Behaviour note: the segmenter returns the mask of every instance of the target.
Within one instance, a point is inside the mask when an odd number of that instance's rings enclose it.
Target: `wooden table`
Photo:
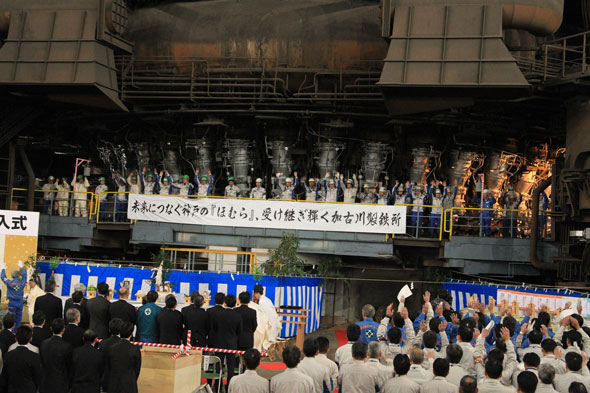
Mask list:
[[[284,319],[280,321],[285,324],[295,324],[297,328],[296,337],[296,346],[303,350],[303,346],[305,334],[305,329],[306,321],[311,310],[307,309],[299,309],[285,308],[277,307],[277,314],[281,317],[288,317],[295,318],[295,320],[288,320]]]
[[[191,351],[189,356],[181,355],[175,360],[170,358],[179,350],[175,349],[152,347],[142,347],[142,365],[138,383],[138,390],[142,393],[193,393],[200,385],[201,379],[202,351]]]

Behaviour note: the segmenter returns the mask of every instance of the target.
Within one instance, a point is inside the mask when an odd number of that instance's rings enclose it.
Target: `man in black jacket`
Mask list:
[[[39,348],[41,347],[41,343],[52,336],[51,331],[45,327],[46,323],[45,313],[41,310],[34,312],[33,317],[32,316],[34,326],[32,331],[33,333],[31,344]]]
[[[36,393],[41,382],[42,374],[41,362],[39,355],[27,349],[26,345],[31,342],[32,334],[32,330],[29,326],[21,325],[16,331],[17,348],[7,353],[4,359],[4,365],[0,379],[0,391],[11,393]]]
[[[120,330],[123,323],[122,319],[117,318],[113,318],[109,323],[109,330],[111,335],[106,339],[102,340],[99,345],[99,348],[103,354],[105,361],[105,366],[102,381],[103,391],[108,392],[108,387],[109,375],[110,371],[109,366],[106,362],[107,357],[110,350],[114,345],[120,342]]]
[[[109,337],[109,329],[108,327],[110,319],[110,301],[108,300],[109,294],[109,287],[107,283],[102,282],[97,285],[98,293],[96,297],[86,301],[86,303],[90,321],[89,326],[97,335],[98,339],[103,339]]]
[[[43,342],[40,349],[40,353],[43,370],[43,376],[39,390],[39,393],[68,393],[70,388],[70,372],[72,361],[72,346],[64,340],[62,336],[65,331],[65,321],[61,318],[55,318],[51,324],[51,329],[53,336]]]
[[[54,280],[51,280],[46,283],[45,288],[46,294],[37,298],[35,302],[35,312],[40,310],[44,312],[46,318],[46,322],[44,326],[45,329],[49,330],[51,324],[54,319],[62,317],[62,300],[54,295],[56,285]]]
[[[134,306],[128,303],[129,293],[129,289],[126,287],[121,287],[118,292],[119,300],[110,304],[110,318],[118,318],[125,322],[130,322],[135,325],[137,321],[137,312]]]
[[[186,345],[186,334],[188,330],[191,330],[191,346],[206,347],[207,345],[207,336],[209,328],[208,318],[209,314],[202,308],[205,299],[197,291],[193,291],[191,298],[192,304],[184,307],[181,311],[185,328],[183,336],[183,341]]]
[[[97,341],[96,334],[91,330],[86,330],[83,335],[84,345],[75,349],[73,353],[72,386],[71,393],[100,393],[101,381],[105,365],[103,352],[95,348]]]
[[[79,310],[73,307],[71,307],[66,313],[66,319],[67,325],[64,332],[63,339],[71,345],[73,349],[75,349],[83,345],[83,339],[84,329],[79,326],[80,318],[81,316]]]
[[[157,316],[157,321],[159,328],[159,343],[163,344],[180,345],[182,341],[183,327],[183,318],[181,313],[175,309],[177,304],[176,298],[172,293],[166,296],[165,302],[166,306]]]
[[[240,307],[236,308],[236,311],[242,316],[242,330],[238,342],[238,349],[244,351],[254,347],[254,333],[257,327],[257,322],[256,311],[248,306],[252,297],[249,292],[243,292],[239,294]]]
[[[126,322],[121,327],[121,341],[112,346],[107,355],[107,364],[111,371],[110,372],[108,387],[108,393],[138,393],[137,381],[141,370],[141,353],[139,347],[132,344],[129,341],[134,329],[133,324]]]
[[[2,355],[2,358],[4,358],[10,346],[16,342],[15,336],[11,331],[15,326],[17,321],[15,314],[8,312],[4,317],[2,322],[4,329],[0,333],[0,347]]]
[[[236,304],[236,299],[234,295],[227,295],[225,298],[224,309],[214,314],[211,323],[215,338],[214,345],[215,348],[230,349],[238,349],[238,340],[242,330],[242,318],[233,308]],[[222,361],[225,359],[227,368],[227,383],[229,383],[234,374],[235,362],[235,354],[219,354]]]
[[[88,311],[86,307],[85,299],[82,291],[77,290],[73,292],[71,298],[67,299],[64,306],[64,319],[67,319],[66,316],[67,311],[71,308],[75,308],[79,310],[81,315],[81,320],[79,326],[84,329],[88,329],[89,325],[89,320]],[[84,288],[83,284],[79,284],[83,286]]]
[[[215,340],[213,328],[211,323],[215,317],[216,313],[223,311],[224,309],[223,305],[225,301],[225,297],[226,297],[224,293],[219,292],[215,294],[214,298],[215,306],[212,307],[206,310],[208,317],[209,325],[208,342],[208,346],[213,348]]]

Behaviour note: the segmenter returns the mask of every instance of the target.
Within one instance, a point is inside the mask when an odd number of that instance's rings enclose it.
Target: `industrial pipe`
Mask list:
[[[29,211],[34,211],[34,203],[35,181],[35,177],[33,169],[29,161],[23,146],[18,144],[18,150],[20,155],[28,177],[27,202],[26,209]]]
[[[549,178],[540,183],[535,189],[533,193],[531,202],[532,204],[531,230],[529,247],[529,256],[531,264],[536,268],[540,270],[556,270],[556,266],[554,264],[541,262],[537,259],[536,250],[537,252],[538,228],[539,206],[539,199],[540,195],[547,187],[551,185],[552,177]]]

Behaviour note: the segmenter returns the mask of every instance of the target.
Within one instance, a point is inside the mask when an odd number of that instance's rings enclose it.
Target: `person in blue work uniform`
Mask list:
[[[356,323],[361,329],[360,341],[366,344],[378,340],[377,332],[379,325],[373,318],[375,314],[375,308],[369,304],[365,304],[362,309],[362,314],[363,320]]]
[[[481,228],[480,235],[484,237],[491,236],[492,232],[491,231],[491,221],[493,210],[482,210],[480,215],[481,221]],[[483,197],[482,208],[485,209],[493,209],[496,202],[496,199],[492,197],[488,189],[484,189],[483,193]]]
[[[8,311],[16,315],[16,327],[20,326],[22,318],[23,304],[23,292],[27,282],[26,275],[27,277],[26,271],[22,265],[22,262],[19,261],[20,270],[14,270],[12,273],[12,279],[9,280],[6,275],[5,270],[3,268],[0,277],[7,287],[7,297],[9,301],[8,306]]]
[[[543,190],[539,197],[539,202],[538,225],[539,235],[542,239],[544,237],[545,227],[547,219],[545,211],[546,212],[548,208],[549,200],[547,195]]]
[[[440,182],[437,184],[433,184],[430,188],[429,192],[429,196],[430,204],[432,205],[429,222],[429,230],[430,234],[439,233],[440,222],[441,218],[443,202],[446,197],[446,189],[445,191],[445,195],[442,194],[440,187]]]
[[[208,170],[207,176],[201,176],[199,181],[199,175],[200,171],[198,167],[195,171],[194,179],[196,186],[196,195],[201,196],[212,196],[212,188],[214,179],[210,170]]]
[[[161,307],[155,304],[158,299],[158,293],[151,289],[147,294],[147,303],[138,309],[137,316],[137,326],[136,337],[138,342],[146,342],[157,343],[159,340],[159,330],[157,320],[157,315],[162,311]]]
[[[424,186],[411,184],[408,191],[409,197],[409,203],[415,206],[411,206],[411,211],[410,220],[411,226],[414,230],[416,236],[419,236],[420,228],[422,221],[425,201],[428,193],[430,192],[430,188],[426,185],[426,194],[424,191]]]
[[[113,179],[117,187],[117,191],[115,203],[116,205],[116,221],[121,221],[126,219],[127,209],[127,198],[128,184],[121,175],[117,173],[113,175]]]

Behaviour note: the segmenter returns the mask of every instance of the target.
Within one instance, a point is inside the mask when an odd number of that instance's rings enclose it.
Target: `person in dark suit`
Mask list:
[[[51,324],[54,319],[62,317],[62,300],[54,295],[55,289],[55,281],[51,280],[46,283],[45,288],[46,294],[37,298],[35,302],[35,312],[40,310],[44,312],[46,318],[45,329],[49,330]]]
[[[238,340],[242,330],[242,319],[239,313],[233,309],[236,304],[236,299],[234,295],[227,295],[225,298],[224,309],[214,314],[211,323],[215,339],[214,344],[214,348],[231,349],[238,349]],[[221,353],[219,356],[223,362],[225,358],[227,369],[227,383],[229,383],[234,374],[235,362],[235,355]]]
[[[4,329],[0,333],[0,347],[2,355],[2,358],[4,358],[10,346],[16,342],[15,336],[11,331],[15,326],[17,321],[15,313],[8,312],[4,317],[2,322]]]
[[[179,345],[182,343],[183,325],[183,318],[181,313],[176,310],[177,301],[175,296],[172,293],[166,296],[165,302],[166,306],[157,316],[157,321],[159,328],[159,344],[166,344]]]
[[[236,311],[242,316],[242,330],[238,340],[238,349],[244,351],[254,347],[254,333],[257,328],[257,320],[256,311],[248,306],[252,297],[249,292],[243,292],[239,294],[240,307],[236,308]]]
[[[79,310],[81,314],[81,320],[79,326],[84,329],[88,329],[89,325],[89,320],[88,311],[86,307],[85,299],[82,291],[76,290],[69,299],[66,300],[64,308],[64,319],[67,319],[66,314],[69,309],[73,307]],[[83,284],[79,284],[81,285],[85,288]]]
[[[226,295],[220,292],[215,294],[214,299],[215,305],[207,310],[209,325],[208,342],[208,346],[214,348],[215,337],[214,336],[215,332],[213,331],[212,322],[216,314],[224,310],[223,303],[224,305]]]
[[[40,349],[40,353],[43,370],[43,376],[39,390],[39,393],[68,393],[70,388],[70,372],[72,361],[72,346],[62,338],[65,331],[65,321],[61,318],[55,318],[51,324],[51,329],[53,336],[43,342]]]
[[[129,322],[124,322],[120,329],[121,341],[112,346],[107,355],[107,364],[111,371],[110,372],[108,386],[108,393],[138,393],[137,381],[141,370],[141,353],[139,347],[134,345],[128,341],[131,336],[134,328],[133,324]]]
[[[103,390],[108,393],[108,384],[110,371],[108,363],[106,363],[106,360],[111,347],[120,342],[120,329],[123,324],[122,320],[118,318],[114,318],[109,322],[109,326],[110,336],[106,339],[102,340],[99,344],[99,349],[102,353],[105,360],[105,366],[102,381]]]
[[[42,372],[40,356],[27,348],[26,345],[30,343],[32,338],[32,330],[29,326],[21,325],[16,331],[17,348],[7,353],[4,359],[4,365],[0,379],[0,391],[8,393],[37,393],[42,377]]]
[[[135,325],[137,321],[137,312],[134,306],[128,302],[129,294],[129,289],[126,287],[121,287],[118,292],[119,300],[110,304],[110,314],[111,318],[118,318],[125,322],[130,322]]]
[[[66,299],[64,307],[64,314],[72,305],[73,304],[77,303],[82,304],[85,302],[84,294],[86,291],[86,287],[83,283],[78,283],[74,285],[74,291],[69,299]],[[74,294],[79,291],[82,295],[82,300],[79,302],[74,300]]]
[[[191,295],[191,300],[192,304],[184,307],[181,311],[185,328],[183,336],[183,341],[186,345],[186,334],[188,330],[191,330],[191,341],[190,345],[194,346],[203,347],[207,347],[207,336],[209,328],[208,316],[210,315],[201,307],[204,303],[204,298],[196,290]]]
[[[79,310],[73,307],[71,307],[66,313],[66,320],[67,324],[63,335],[63,339],[71,345],[73,350],[83,345],[83,339],[84,329],[79,326],[81,315]]]
[[[33,333],[31,344],[39,348],[41,347],[41,343],[52,336],[51,331],[45,327],[46,323],[46,319],[44,311],[39,310],[34,313],[32,318],[34,326],[32,331]]]
[[[90,321],[89,328],[96,332],[99,339],[103,339],[109,337],[109,331],[108,327],[110,319],[110,301],[108,300],[109,294],[109,287],[107,283],[102,282],[97,285],[98,293],[96,297],[86,301],[86,303]]]
[[[90,329],[85,331],[83,336],[84,344],[73,351],[72,386],[71,393],[100,393],[101,381],[103,374],[105,365],[103,352],[96,348],[97,340],[97,335]]]

